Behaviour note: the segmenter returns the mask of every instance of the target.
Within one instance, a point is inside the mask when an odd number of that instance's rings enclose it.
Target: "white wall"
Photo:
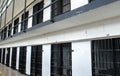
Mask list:
[[[115,36],[113,37],[119,36],[120,38],[120,17],[114,17],[116,18],[112,18],[104,20],[91,23],[83,25],[76,27],[74,27],[62,30],[49,33],[42,35],[29,38],[14,42],[10,42],[5,44],[1,44],[0,47],[1,48],[8,47],[23,46],[23,43],[25,46],[32,45],[46,44],[60,42],[72,41],[76,41],[90,39],[98,38],[102,37],[102,38],[104,37],[105,38],[107,37],[108,39],[108,33],[110,37],[111,36]],[[35,34],[36,33],[31,31],[31,33]]]
[[[4,63],[6,64],[6,59],[7,61],[6,57],[7,59],[7,54],[8,52],[6,47],[5,50],[5,59]]]
[[[10,61],[9,65],[11,68],[12,60],[12,48],[10,48]]]
[[[32,21],[33,17],[32,17],[28,19],[28,28],[32,27]],[[33,13],[33,9],[32,7],[29,11],[29,16],[27,17],[30,17]]]
[[[43,22],[49,20],[50,20],[51,16],[51,7],[48,7],[48,8],[44,10],[43,17]],[[44,0],[44,7],[48,6],[51,2],[51,0]]]
[[[90,41],[85,41],[83,42],[73,42],[72,45],[72,50],[74,50],[74,52],[72,52],[72,76],[92,76],[92,71],[91,56],[91,46]]]
[[[26,74],[29,75],[30,75],[31,63],[31,46],[27,46],[27,50],[26,57]]]
[[[88,4],[88,0],[71,0],[71,10],[73,10],[84,5]]]
[[[20,49],[21,48],[17,47],[17,53],[16,64],[16,68],[18,71],[19,67],[19,57]]]
[[[22,16],[19,17],[19,22],[20,24],[18,25],[18,32],[22,31],[21,30],[21,24],[20,21],[21,23]]]
[[[42,63],[42,76],[50,76],[50,65],[51,59],[50,61],[51,57],[51,45],[43,45],[43,50]]]

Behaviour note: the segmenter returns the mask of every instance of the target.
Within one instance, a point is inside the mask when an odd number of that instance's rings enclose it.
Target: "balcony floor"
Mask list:
[[[18,72],[14,70],[13,70],[5,65],[0,64],[0,76],[26,76],[24,75],[23,75]]]

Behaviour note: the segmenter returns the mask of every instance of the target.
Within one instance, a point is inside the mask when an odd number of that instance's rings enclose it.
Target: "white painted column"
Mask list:
[[[10,61],[9,65],[11,68],[12,58],[12,48],[10,48]]]
[[[28,28],[32,27],[32,21],[33,17],[30,17],[28,20]],[[33,15],[33,9],[32,7],[29,11],[29,16]]]
[[[19,57],[20,49],[21,48],[17,47],[17,53],[16,64],[16,68],[18,71],[19,67]]]
[[[7,61],[6,57],[7,59],[7,48],[5,48],[5,59],[4,63],[6,64],[6,59]]]
[[[72,76],[92,76],[92,71],[91,56],[91,45],[90,41],[86,41],[84,42],[73,42],[72,45],[72,50],[74,50],[74,52],[72,54]]]
[[[51,62],[51,45],[43,45],[43,51],[42,64],[42,76],[50,76],[50,68],[51,64],[50,66]]]
[[[26,55],[27,53],[26,58],[26,74],[29,75],[30,75],[31,63],[31,46],[27,46],[27,51]]]
[[[21,20],[22,17],[20,15],[19,19],[19,23],[20,23],[18,26],[18,32],[22,31],[21,30],[21,22],[20,24]]]
[[[11,37],[13,35],[14,27],[13,29],[14,25],[14,21],[13,20],[11,32]]]
[[[46,20],[50,20],[51,16],[51,6],[49,7],[44,10],[43,17],[43,22],[48,21]],[[44,0],[44,7],[48,6],[51,2],[51,0]]]
[[[88,0],[71,0],[71,10],[73,10],[84,5],[88,4]]]

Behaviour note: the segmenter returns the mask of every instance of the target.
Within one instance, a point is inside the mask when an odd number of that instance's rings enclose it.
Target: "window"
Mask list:
[[[36,45],[38,46],[32,46],[31,59],[31,76],[42,76],[42,46],[40,45]]]
[[[7,48],[6,59],[6,65],[9,66],[10,58],[10,48]]]
[[[44,1],[41,2],[36,4],[33,8],[33,15],[34,13],[33,19],[33,26],[42,22],[43,22],[43,9],[42,11],[44,2]],[[35,13],[38,12],[39,10],[40,12],[36,14]],[[41,11],[40,11],[40,10],[41,10]]]
[[[9,24],[8,29],[8,37],[12,36],[11,35],[12,29],[12,24]]]
[[[14,69],[16,69],[16,63],[17,51],[17,47],[13,47],[12,50],[12,63],[11,67]]]
[[[24,12],[26,13],[22,15],[22,19],[21,22],[22,20],[21,25],[21,31],[25,31],[27,29],[28,25],[28,18],[27,20],[29,12]]]
[[[52,0],[52,2],[55,2],[55,3],[52,5],[52,15],[51,16],[52,18],[61,14],[62,14],[71,10],[71,4],[70,4],[70,0],[58,0],[57,2],[56,0]],[[55,1],[56,1],[56,2]]]
[[[72,50],[71,49],[71,43],[66,43],[62,44],[53,44],[51,47],[51,76],[72,76],[72,61],[71,58],[72,60],[71,54]]]
[[[18,31],[19,19],[18,17],[14,22],[14,25],[13,34],[16,34]]]
[[[92,41],[92,68],[93,76],[120,76],[120,39],[106,39],[104,40],[98,40]]]
[[[27,49],[26,51],[26,46],[22,46],[24,47],[20,47],[20,51],[19,60],[19,72],[20,72],[24,74],[25,74],[26,70],[26,53]]]

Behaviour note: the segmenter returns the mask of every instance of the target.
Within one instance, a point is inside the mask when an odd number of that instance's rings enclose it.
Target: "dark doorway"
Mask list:
[[[3,48],[3,52],[2,59],[2,64],[5,64],[5,48]]]
[[[38,45],[36,46],[32,46],[31,59],[31,76],[42,76],[42,45]]]
[[[0,62],[1,64],[1,60],[2,52],[2,48],[0,48]]]
[[[25,31],[27,29],[28,25],[28,18],[29,12],[28,11],[26,12],[23,14],[22,13],[22,17],[21,22],[22,20],[21,25],[21,31]]]
[[[10,60],[10,48],[7,48],[6,60],[6,65],[9,66]]]
[[[24,74],[25,74],[26,70],[26,54],[27,50],[26,46],[22,46],[24,47],[20,47],[20,51],[19,60],[19,72],[20,72]]]
[[[110,39],[98,40],[92,41],[92,68],[93,76],[120,76],[120,40],[119,38],[117,39]]]
[[[19,18],[18,18],[14,21],[14,25],[13,34],[14,34],[18,33],[18,29],[19,23]]]
[[[33,26],[40,23],[43,22],[43,10],[42,10],[43,9],[44,1],[40,2],[40,3],[38,3],[33,7],[33,13],[34,15],[33,15]],[[39,12],[38,11],[39,11]],[[38,12],[38,13],[37,12]],[[36,14],[37,13],[37,14]]]
[[[51,76],[72,76],[72,57],[71,53],[72,53],[71,47],[71,43],[65,43],[61,44],[53,44],[51,47]]]
[[[17,51],[17,47],[13,47],[12,50],[12,60],[11,65],[12,63],[11,68],[16,69],[16,63]]]

